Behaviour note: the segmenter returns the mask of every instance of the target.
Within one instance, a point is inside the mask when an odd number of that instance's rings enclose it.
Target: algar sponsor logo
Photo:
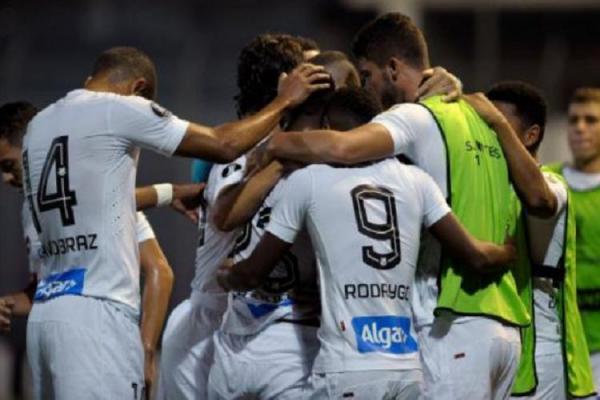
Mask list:
[[[357,345],[357,350],[361,353],[376,352],[380,352],[396,354],[406,354],[415,352],[419,349],[417,343],[410,333],[411,322],[410,318],[399,316],[387,315],[385,316],[372,316],[356,317],[352,319],[352,324],[355,334]]]
[[[86,270],[83,268],[76,268],[60,273],[53,274],[40,281],[35,293],[34,300],[41,301],[68,294],[73,295],[81,295],[83,290]]]

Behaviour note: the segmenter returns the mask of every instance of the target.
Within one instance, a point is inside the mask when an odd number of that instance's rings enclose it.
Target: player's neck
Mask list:
[[[574,166],[577,171],[584,173],[593,174],[600,173],[600,156],[593,158],[589,160],[575,160]]]
[[[129,93],[124,93],[121,87],[99,79],[91,79],[85,83],[84,88],[89,91],[102,92],[114,93],[122,95],[126,95]]]

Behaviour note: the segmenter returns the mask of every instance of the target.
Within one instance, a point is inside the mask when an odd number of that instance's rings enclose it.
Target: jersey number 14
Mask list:
[[[42,212],[58,209],[60,213],[61,221],[64,227],[75,224],[75,218],[73,210],[73,206],[77,205],[76,192],[70,189],[69,180],[68,136],[59,136],[54,139],[51,144],[44,163],[36,196],[34,197],[31,190],[31,184],[29,170],[28,152],[26,150],[23,155],[23,165],[25,172],[25,179],[26,189],[28,193],[27,197],[35,226],[39,234],[41,231],[41,227],[33,204],[34,200],[37,202],[37,209]],[[51,171],[54,171],[55,189],[53,193],[48,193],[48,182],[51,177]]]

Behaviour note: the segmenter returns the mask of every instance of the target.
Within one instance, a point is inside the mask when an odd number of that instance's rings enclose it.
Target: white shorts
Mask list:
[[[229,335],[218,331],[215,335],[215,362],[209,376],[209,400],[242,398],[247,399],[307,399],[307,383],[318,348],[318,342],[316,334],[317,328],[282,322],[278,322],[270,325],[256,335],[246,336]]]
[[[223,310],[208,308],[192,304],[189,299],[179,304],[170,314],[163,336],[158,388],[156,400],[176,399],[180,400],[203,400],[207,398],[207,386],[209,372],[213,362],[214,347],[213,342],[213,335],[220,325],[223,314]]]
[[[89,297],[65,295],[47,301],[34,304],[28,319],[27,332],[27,353],[32,372],[35,399],[53,400],[112,399],[137,400],[142,399],[144,386],[143,353],[140,334],[134,311],[128,307],[114,302]]]
[[[505,325],[495,320],[481,317],[458,317],[445,313],[436,318],[433,325],[422,328],[419,332],[421,348],[420,353],[424,371],[425,385],[425,398],[438,400],[449,399],[467,399],[472,400],[495,399],[509,399],[520,356],[520,337],[518,328]]]
[[[558,400],[566,399],[566,390],[564,376],[564,369],[562,353],[556,354],[544,354],[536,355],[536,372],[538,383],[535,393],[530,396],[516,396],[512,399]]]
[[[421,370],[371,370],[367,371],[357,371],[337,373],[313,374],[310,379],[311,395],[310,400],[323,400],[327,399],[338,400],[350,399],[361,400],[381,399],[388,400],[418,400],[423,398],[423,375]]]

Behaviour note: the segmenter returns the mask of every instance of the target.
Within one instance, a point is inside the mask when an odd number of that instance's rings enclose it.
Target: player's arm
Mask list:
[[[278,161],[273,161],[264,168],[252,174],[243,182],[224,191],[217,200],[214,206],[214,215],[213,219],[216,227],[223,231],[230,231],[248,222],[258,210],[265,198],[281,177],[283,172],[283,167]]]
[[[228,123],[212,128],[193,123],[190,123],[184,136],[176,151],[176,155],[200,158],[221,163],[230,162],[246,152],[267,135],[279,122],[284,112],[290,108],[302,103],[312,92],[329,87],[328,81],[329,77],[322,66],[317,66],[309,64],[302,64],[291,72],[288,76],[283,77],[280,82],[278,96],[269,104],[259,112],[251,116],[238,121]]]
[[[349,132],[342,132],[330,130],[324,130],[305,132],[283,132],[274,134],[269,143],[267,150],[271,157],[286,159],[307,163],[331,163],[351,165],[363,162],[385,158],[394,154],[394,142],[388,130],[380,124],[370,123],[359,127]]]
[[[227,264],[220,268],[217,274],[217,279],[220,285],[226,290],[249,290],[260,286],[269,275],[283,255],[291,246],[303,225],[311,201],[313,184],[311,173],[306,170],[300,170],[291,174],[285,182],[281,198],[274,207],[265,234],[250,256],[246,259],[232,266]]]
[[[160,246],[154,237],[139,243],[141,269],[144,285],[142,299],[141,337],[145,355],[145,377],[148,393],[156,373],[156,362],[155,358],[156,348],[165,319],[174,279],[171,268]]]
[[[494,130],[497,134],[504,153],[515,189],[519,197],[528,213],[543,218],[547,218],[556,215],[557,209],[557,199],[545,180],[537,162],[521,142],[509,123],[502,113],[481,93],[477,93],[464,96],[466,100]]]
[[[254,250],[250,257],[233,265],[229,261],[217,271],[217,282],[227,291],[233,290],[240,291],[245,291],[254,289],[261,286],[275,267],[277,263],[289,249],[292,244],[287,242],[268,232],[266,232],[262,239]]]
[[[138,211],[156,207],[160,207],[168,205],[178,212],[182,214],[196,223],[198,218],[196,210],[202,201],[205,183],[195,184],[174,184],[164,183],[136,188],[135,197],[136,195],[136,205]]]
[[[449,213],[428,228],[433,235],[451,255],[453,257],[461,261],[465,265],[480,273],[494,273],[503,270],[512,262],[516,259],[516,248],[511,244],[497,245],[493,243],[478,240],[467,231],[453,213]]]

